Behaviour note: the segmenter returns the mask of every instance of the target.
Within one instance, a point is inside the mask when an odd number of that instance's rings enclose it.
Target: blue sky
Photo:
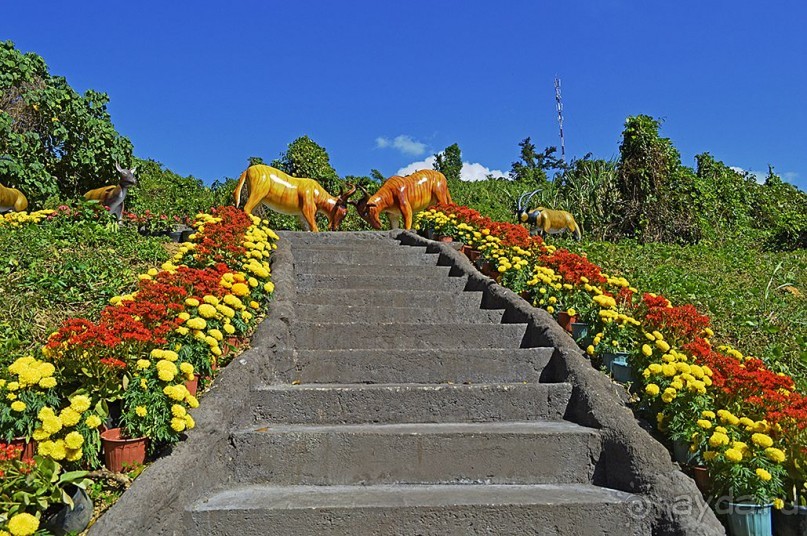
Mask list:
[[[694,155],[706,150],[729,165],[764,174],[769,163],[786,179],[807,190],[807,5],[799,1],[661,1],[581,0],[560,2],[447,0],[393,2],[373,1],[262,1],[199,2],[145,1],[19,2],[3,0],[0,39],[11,39],[20,50],[42,54],[52,74],[63,75],[76,90],[95,89],[110,94],[110,111],[117,130],[132,139],[137,156],[159,160],[172,170],[211,181],[240,174],[251,155],[273,159],[293,140],[305,133],[327,149],[338,174],[367,175],[372,167],[388,176],[457,142],[472,175],[495,169],[506,173],[519,154],[518,142],[529,135],[537,146],[559,145],[553,78],[561,78],[567,156],[616,157],[625,117],[642,113],[663,119],[662,134],[671,138],[687,165],[694,166]]]

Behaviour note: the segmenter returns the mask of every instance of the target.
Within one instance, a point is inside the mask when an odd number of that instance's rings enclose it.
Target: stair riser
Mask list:
[[[295,264],[332,264],[355,265],[377,265],[381,264],[421,266],[436,265],[438,254],[426,254],[421,251],[415,250],[409,251],[405,250],[379,251],[373,250],[369,251],[336,249],[332,250],[298,249],[294,248],[292,252]]]
[[[242,483],[271,483],[278,485],[390,484],[395,483],[470,483],[474,482],[524,484],[590,483],[593,475],[592,461],[599,457],[600,447],[599,436],[594,432],[579,433],[549,432],[523,433],[456,432],[452,433],[411,433],[401,434],[339,431],[321,432],[292,431],[274,432],[238,432],[233,435],[236,480]]]
[[[372,289],[385,290],[389,289],[430,290],[461,292],[466,284],[466,278],[428,275],[420,276],[377,276],[373,274],[349,275],[305,274],[297,274],[298,289]]]
[[[564,536],[575,535],[598,536],[643,536],[649,533],[649,528],[636,520],[627,504],[595,504],[582,503],[578,505],[543,504],[539,505],[463,505],[436,507],[414,506],[298,509],[279,510],[242,509],[186,512],[185,517],[188,536],[223,536],[228,535],[249,536],[370,535],[389,534],[435,536],[445,536],[539,534],[543,536]]]
[[[295,271],[298,275],[305,274],[314,274],[322,276],[389,277],[449,278],[451,267],[431,265],[425,266],[401,265],[395,264],[361,265],[332,264],[328,263],[303,263],[295,265]]]
[[[298,290],[296,300],[297,304],[346,305],[357,306],[416,307],[420,305],[433,308],[471,308],[478,309],[482,301],[482,292],[418,291],[390,290],[355,290],[323,289],[321,290]]]
[[[348,323],[352,322],[372,324],[400,322],[405,323],[420,323],[429,324],[442,322],[500,324],[503,314],[503,310],[483,310],[477,309],[448,307],[440,309],[435,308],[403,307],[356,307],[350,306],[297,304],[296,309],[296,316],[299,321],[322,323],[333,322]]]
[[[360,324],[331,324],[297,323],[295,330],[296,343],[299,349],[396,349],[419,348],[427,349],[436,348],[519,348],[525,333],[525,326],[521,324],[479,325],[468,324],[446,325],[434,324],[413,325],[391,324],[381,325],[375,329],[371,326]]]
[[[251,401],[255,422],[298,424],[425,423],[515,421],[562,420],[571,395],[571,386],[567,384],[516,384],[505,386],[473,386],[449,385],[426,387],[386,386],[346,388],[311,387],[273,388],[251,391]]]
[[[440,383],[445,382],[464,383],[537,382],[551,357],[552,350],[536,349],[508,350],[491,350],[446,351],[432,353],[399,351],[395,350],[381,351],[358,350],[349,352],[325,352],[305,351],[298,354],[297,371],[288,374],[287,382],[298,380],[304,383]]]

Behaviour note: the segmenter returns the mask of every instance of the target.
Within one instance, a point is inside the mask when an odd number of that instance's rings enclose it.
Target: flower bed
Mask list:
[[[591,340],[578,341],[596,366],[605,355],[622,351],[634,377],[630,386],[640,412],[657,423],[658,430],[684,447],[693,463],[706,465],[712,478],[711,498],[735,502],[772,503],[781,509],[785,501],[804,504],[807,493],[807,396],[796,391],[792,377],[770,371],[761,359],[745,355],[727,345],[714,345],[710,319],[688,304],[675,306],[662,296],[640,292],[623,278],[610,277],[584,257],[543,243],[538,237],[531,237],[523,226],[489,221],[470,208],[451,205],[439,205],[417,215],[416,226],[438,234],[451,235],[482,254],[478,262],[492,263],[496,280],[551,313],[563,312],[590,325]]]
[[[37,455],[32,462],[4,460],[18,471],[50,461],[75,470],[96,468],[101,464],[99,426],[120,427],[125,437],[147,437],[150,453],[181,439],[182,433],[195,425],[189,410],[199,405],[196,397],[190,393],[185,383],[199,378],[202,383],[209,381],[216,368],[225,364],[231,352],[255,326],[257,314],[273,291],[268,262],[277,236],[257,219],[230,206],[197,216],[191,241],[183,244],[172,260],[141,275],[136,292],[112,298],[97,321],[78,318],[68,320],[50,336],[39,355],[20,358],[0,373],[0,441],[8,442],[18,437],[37,442]],[[20,534],[38,522],[53,501],[20,502],[14,488],[2,489],[3,508],[0,512],[0,533]],[[8,223],[38,222],[54,213],[27,217],[16,216]],[[16,451],[5,458],[17,458]]]

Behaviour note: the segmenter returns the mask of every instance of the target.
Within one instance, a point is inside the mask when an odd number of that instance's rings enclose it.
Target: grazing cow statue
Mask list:
[[[362,188],[365,197],[357,202],[351,202],[356,208],[360,216],[375,229],[381,229],[380,215],[385,212],[388,216],[393,229],[398,229],[401,216],[404,221],[404,228],[408,230],[412,228],[413,215],[419,211],[433,205],[451,203],[451,198],[448,190],[447,181],[444,175],[438,171],[432,170],[420,170],[405,177],[393,176],[387,179],[375,194],[371,196]]]
[[[341,189],[339,196],[330,195],[317,180],[306,178],[295,178],[278,169],[264,165],[254,165],[249,167],[241,174],[234,193],[235,206],[240,204],[241,189],[246,181],[248,188],[248,197],[243,210],[250,215],[253,209],[261,203],[280,214],[297,215],[306,231],[319,232],[315,217],[318,212],[323,213],[329,221],[329,230],[337,231],[347,212],[348,199],[356,190],[356,186],[349,184],[348,192]]]
[[[28,206],[28,202],[24,195],[17,189],[0,185],[0,213],[9,212],[21,212],[26,210]]]
[[[539,207],[531,211],[528,210],[530,200],[539,190],[533,190],[535,191],[523,193],[519,198],[516,211],[516,215],[519,222],[528,224],[530,228],[530,234],[541,234],[542,237],[563,233],[567,230],[573,234],[576,240],[581,240],[581,231],[574,218],[569,212],[561,210],[554,210],[543,207]]]
[[[128,188],[137,184],[137,180],[134,175],[136,167],[129,169],[121,168],[119,164],[115,161],[115,166],[120,176],[119,184],[106,186],[88,191],[83,197],[87,200],[96,200],[108,208],[111,214],[115,215],[118,221],[121,222],[125,199],[127,195]]]

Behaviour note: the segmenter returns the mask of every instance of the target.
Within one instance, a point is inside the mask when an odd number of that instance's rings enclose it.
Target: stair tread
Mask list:
[[[541,383],[527,382],[499,382],[495,383],[461,383],[443,383],[439,384],[427,383],[376,383],[372,384],[362,383],[309,383],[293,385],[286,384],[278,385],[259,385],[256,390],[275,390],[280,391],[313,390],[405,390],[424,389],[437,391],[451,389],[507,389],[536,388],[546,386],[556,386],[564,388],[572,384],[561,382]]]
[[[500,484],[400,484],[315,486],[308,485],[290,486],[255,485],[230,488],[217,493],[193,506],[196,511],[231,509],[303,509],[326,508],[403,507],[418,507],[468,505],[513,504],[541,504],[564,505],[599,503],[619,504],[638,499],[636,495],[608,488],[579,483],[575,484],[542,484],[522,485]]]
[[[507,434],[576,434],[593,435],[598,434],[597,430],[567,421],[536,420],[532,421],[427,423],[398,423],[322,424],[260,424],[235,433],[253,434],[258,433],[272,434],[293,432],[304,433],[366,433],[390,435],[463,434],[488,434],[492,433]]]

